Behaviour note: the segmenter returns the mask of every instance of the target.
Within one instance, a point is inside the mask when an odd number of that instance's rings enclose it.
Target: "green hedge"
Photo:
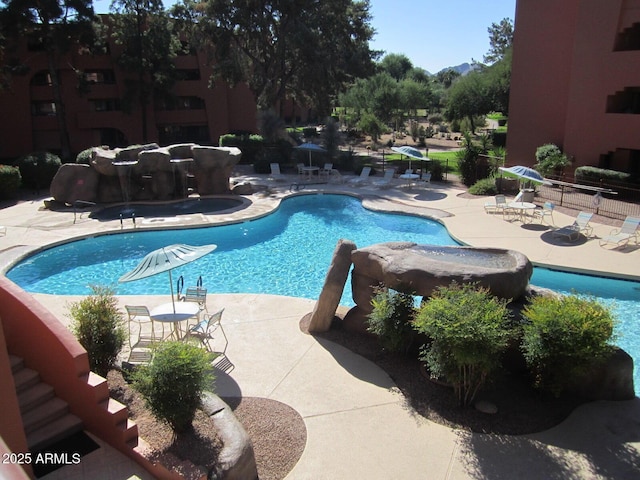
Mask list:
[[[632,180],[632,176],[628,173],[588,166],[577,167],[575,171],[575,178],[576,182],[584,181],[594,183],[601,183],[599,182],[618,184],[629,184]]]
[[[61,160],[57,155],[47,152],[42,151],[38,152],[33,152],[22,157],[14,163],[19,168],[23,183],[26,186],[38,190],[41,188],[48,188],[53,178],[61,165]]]
[[[6,165],[0,165],[0,198],[8,199],[14,197],[21,184],[21,176],[19,168],[17,167]]]
[[[265,143],[262,136],[251,134],[252,135],[244,134],[241,135],[231,134],[220,135],[219,142],[219,147],[238,147],[242,152],[242,156],[241,163],[246,164],[254,163],[259,154],[263,149]]]

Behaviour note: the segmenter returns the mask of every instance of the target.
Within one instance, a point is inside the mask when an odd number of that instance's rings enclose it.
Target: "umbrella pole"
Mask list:
[[[173,309],[173,313],[175,314],[176,313],[176,309],[175,304],[173,286],[171,270],[169,270],[169,277],[170,283],[171,297]]]

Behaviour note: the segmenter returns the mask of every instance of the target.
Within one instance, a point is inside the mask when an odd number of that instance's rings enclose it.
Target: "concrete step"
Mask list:
[[[24,367],[24,362],[22,358],[14,355],[9,354],[10,364],[12,372],[13,373],[17,372],[19,370]]]
[[[83,424],[80,418],[72,414],[68,413],[63,416],[27,434],[27,442],[28,448],[32,451],[40,450],[55,443],[76,432],[83,430]]]
[[[68,404],[57,397],[54,397],[30,410],[22,416],[25,433],[28,434],[61,417],[67,414],[69,410]]]
[[[40,381],[39,373],[37,371],[27,368],[22,368],[13,373],[13,374],[16,391],[18,394],[23,391],[31,387],[36,384]]]
[[[23,415],[30,410],[54,397],[54,390],[52,386],[42,383],[38,383],[18,393],[18,402]]]

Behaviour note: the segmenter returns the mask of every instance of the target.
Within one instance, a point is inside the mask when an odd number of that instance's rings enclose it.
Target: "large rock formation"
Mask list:
[[[356,248],[355,243],[348,240],[340,239],[334,252],[332,261],[326,276],[324,285],[319,298],[310,317],[308,326],[306,326],[306,330],[310,333],[325,332],[329,330],[339,304],[349,272],[351,265],[351,254]]]
[[[491,293],[501,298],[512,299],[518,298],[524,294],[533,271],[532,265],[526,256],[516,251],[501,249],[423,245],[407,242],[390,242],[369,246],[352,252],[353,269],[352,274],[352,295],[356,306],[350,311],[345,319],[347,327],[356,330],[362,330],[366,316],[372,311],[371,301],[375,294],[376,287],[383,285],[388,288],[425,297],[429,297],[437,287],[450,285],[454,281],[461,283],[476,283],[490,290]]]
[[[196,179],[195,190],[202,195],[230,193],[229,180],[234,166],[240,161],[242,153],[237,147],[203,147],[193,144],[178,144],[160,148],[157,144],[143,145],[111,150],[98,147],[93,149],[90,165],[79,165],[69,164],[63,165],[51,183],[50,191],[55,201],[69,204],[79,200],[88,202],[107,203],[147,200],[164,200],[187,197],[190,179]]]

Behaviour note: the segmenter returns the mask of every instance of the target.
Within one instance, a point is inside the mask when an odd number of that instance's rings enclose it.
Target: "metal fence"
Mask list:
[[[550,201],[557,205],[580,210],[589,211],[602,216],[619,219],[624,219],[628,216],[640,217],[640,190],[621,186],[601,183],[596,185],[588,185],[584,182],[580,184],[571,183],[563,179],[563,181],[556,181],[552,186],[544,185],[537,187],[537,195],[546,201]]]

